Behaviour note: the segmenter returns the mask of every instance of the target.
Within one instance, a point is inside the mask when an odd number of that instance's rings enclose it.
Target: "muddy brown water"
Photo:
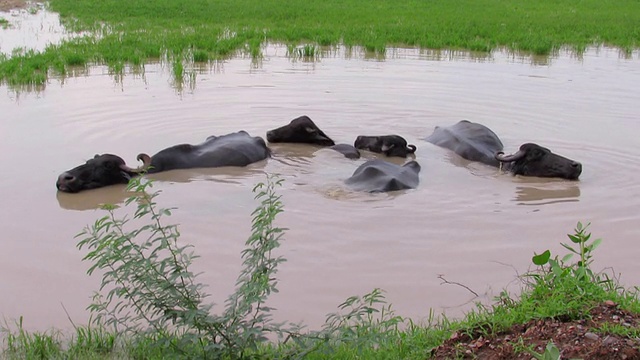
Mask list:
[[[579,59],[569,54],[538,61],[497,52],[489,57],[390,49],[384,62],[339,50],[314,63],[287,59],[285,48],[273,46],[258,67],[248,59],[234,59],[196,75],[195,85],[176,89],[167,70],[160,64],[146,65],[143,74],[112,77],[104,67],[95,67],[82,76],[51,80],[42,92],[19,92],[0,86],[0,160],[3,168],[0,180],[0,274],[0,315],[10,321],[23,315],[27,329],[71,328],[62,305],[76,323],[86,322],[89,314],[85,310],[101,279],[84,274],[90,264],[80,261],[85,252],[78,250],[73,236],[104,213],[95,209],[100,202],[119,203],[125,198],[122,185],[76,194],[58,194],[54,184],[58,174],[99,153],[116,153],[133,165],[138,152],[152,153],[178,143],[197,143],[209,136],[244,130],[256,136],[306,113],[335,141],[351,143],[358,135],[401,134],[418,147],[416,158],[422,167],[419,189],[388,194],[353,193],[341,183],[366,159],[351,161],[327,149],[298,145],[273,144],[274,158],[245,168],[175,171],[156,175],[155,189],[162,190],[159,205],[178,208],[170,220],[180,224],[183,242],[193,244],[200,257],[194,264],[214,302],[221,305],[232,290],[241,263],[240,253],[250,232],[250,213],[256,206],[251,189],[268,174],[279,174],[285,181],[280,191],[286,208],[276,224],[289,229],[277,254],[286,258],[277,275],[280,292],[271,296],[277,320],[302,321],[314,329],[349,296],[381,287],[398,313],[420,322],[428,317],[430,309],[456,317],[470,308],[469,300],[489,301],[504,288],[517,292],[516,275],[528,270],[532,253],[550,249],[557,254],[565,254],[560,245],[578,221],[592,222],[591,231],[605,240],[595,254],[597,269],[613,266],[626,286],[639,284],[640,164],[639,111],[640,63],[637,52],[629,59],[610,49],[590,50]],[[509,153],[525,142],[536,142],[584,164],[580,182],[514,177],[480,164],[470,163],[422,140],[438,125],[450,125],[464,118],[484,124],[500,135]],[[442,285],[439,275],[472,288],[481,297],[477,298],[460,286]]]

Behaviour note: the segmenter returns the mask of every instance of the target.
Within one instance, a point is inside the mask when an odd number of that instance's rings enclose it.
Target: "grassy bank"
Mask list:
[[[51,47],[41,54],[29,53],[0,61],[0,79],[13,84],[28,83],[45,83],[48,70],[65,73],[70,66],[82,66],[92,63],[107,63],[117,72],[126,63],[139,65],[150,59],[168,58],[172,62],[192,61],[203,62],[228,57],[240,50],[259,58],[261,44],[272,41],[294,44],[364,46],[367,50],[383,54],[387,46],[405,46],[438,49],[448,48],[487,51],[500,47],[539,54],[549,54],[563,46],[569,46],[579,52],[592,45],[606,44],[629,51],[640,46],[640,2],[633,0],[535,1],[485,0],[408,0],[404,1],[380,0],[374,1],[348,0],[305,1],[293,0],[241,0],[233,1],[211,0],[179,2],[169,0],[143,1],[50,0],[51,10],[60,13],[67,26],[75,30],[90,31],[98,36]]]
[[[114,206],[107,206],[108,214],[86,228],[77,245],[90,265],[88,273],[101,273],[103,294],[97,293],[89,309],[94,320],[89,327],[76,327],[72,335],[57,332],[31,333],[23,330],[21,321],[2,330],[0,357],[8,359],[162,359],[166,358],[203,359],[441,359],[463,358],[548,359],[572,358],[597,359],[623,355],[630,359],[640,357],[640,305],[637,289],[626,289],[605,274],[594,272],[591,266],[594,252],[602,240],[592,238],[586,227],[579,223],[567,242],[561,244],[568,251],[563,257],[553,256],[548,250],[532,257],[535,269],[522,276],[522,292],[517,297],[504,292],[489,305],[479,304],[461,320],[452,320],[432,314],[429,323],[417,324],[396,314],[379,288],[366,295],[349,297],[326,321],[320,330],[309,331],[290,324],[273,322],[267,302],[268,296],[276,291],[278,266],[285,260],[275,254],[287,229],[275,227],[277,215],[284,210],[276,191],[280,182],[271,178],[254,189],[259,205],[253,213],[252,232],[242,253],[243,267],[238,277],[235,292],[228,298],[222,311],[215,311],[205,300],[204,286],[189,269],[196,256],[192,247],[181,244],[177,225],[164,225],[172,210],[158,208],[154,200],[160,193],[151,191],[151,184],[135,178],[129,188],[137,194],[126,202],[135,207],[134,218],[140,227],[130,224],[126,217],[118,217]]]

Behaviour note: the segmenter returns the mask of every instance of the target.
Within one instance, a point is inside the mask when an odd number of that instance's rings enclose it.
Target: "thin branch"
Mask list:
[[[457,282],[451,282],[445,279],[443,274],[439,274],[438,277],[442,281],[441,285],[443,284],[456,285],[464,288],[470,292],[476,296],[474,297],[479,297],[479,295],[474,291],[467,286]]]
[[[67,316],[68,319],[72,325],[75,330],[79,329],[78,328],[72,319],[66,308],[62,302],[61,301],[61,305],[64,311]]]

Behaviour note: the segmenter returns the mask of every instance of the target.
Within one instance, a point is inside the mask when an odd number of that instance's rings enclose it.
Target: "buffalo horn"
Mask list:
[[[143,172],[147,170],[151,164],[151,157],[146,154],[142,153],[137,156],[137,160],[142,161],[143,165],[135,169],[131,168],[125,164],[121,165],[121,169],[127,171],[131,173],[139,173]]]
[[[511,162],[516,161],[524,157],[526,154],[524,151],[520,150],[515,153],[511,155],[504,155],[504,152],[497,152],[495,155],[495,159],[501,162]]]

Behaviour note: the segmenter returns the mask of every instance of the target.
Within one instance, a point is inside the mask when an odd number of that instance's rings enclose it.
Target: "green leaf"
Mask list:
[[[564,243],[561,243],[561,247],[562,246],[572,252],[576,254],[578,254],[580,253],[568,245]]]
[[[535,265],[540,266],[547,264],[550,258],[551,254],[549,250],[547,250],[541,254],[533,256],[532,261]]]
[[[582,238],[580,236],[568,234],[568,236],[573,243],[579,243],[583,242]]]
[[[603,239],[599,238],[595,240],[594,240],[590,246],[590,251],[592,251],[594,250],[601,244],[602,240]]]
[[[555,276],[558,277],[562,276],[563,273],[562,268],[558,263],[557,261],[553,260],[549,261],[549,262],[551,266],[551,269]]]
[[[553,342],[549,342],[546,347],[544,355],[544,359],[547,360],[559,360],[560,358],[560,352]]]

